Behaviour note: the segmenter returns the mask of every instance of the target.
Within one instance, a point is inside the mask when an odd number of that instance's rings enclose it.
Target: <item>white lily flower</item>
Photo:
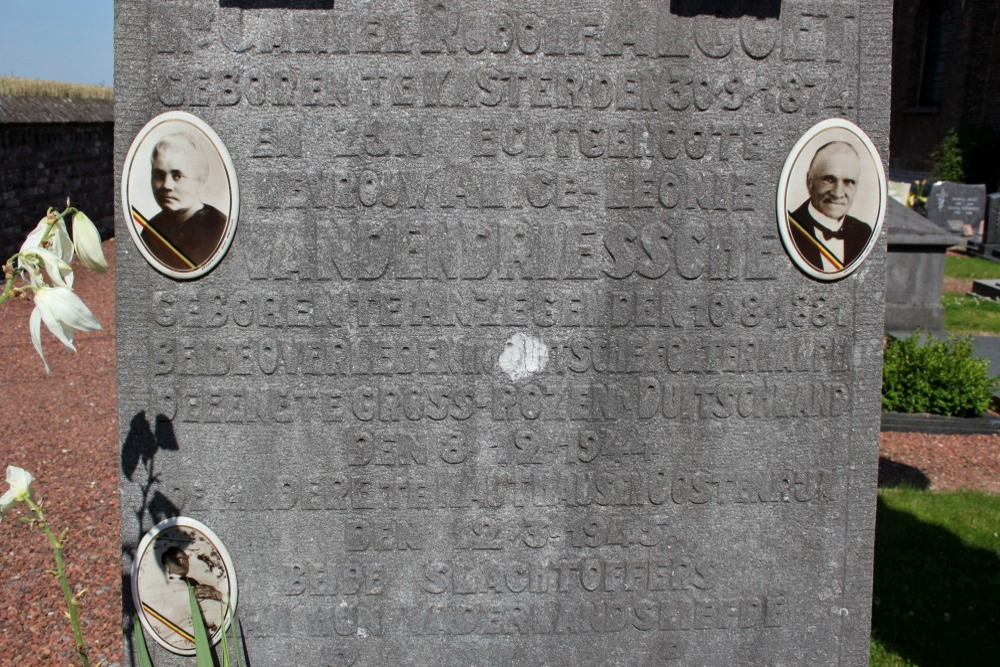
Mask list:
[[[74,247],[71,239],[66,227],[64,220],[60,218],[56,222],[52,234],[49,238],[50,249],[66,263],[71,263],[74,253]]]
[[[26,238],[20,249],[21,252],[40,247],[51,251],[67,264],[72,261],[74,247],[63,220],[58,218],[54,224],[52,231],[47,240],[43,244],[42,240],[52,221],[47,215],[41,219],[36,227]]]
[[[40,286],[43,282],[38,274],[38,263],[30,261],[32,256],[36,257],[40,260],[54,285],[65,287],[73,287],[74,274],[70,266],[54,253],[40,247],[37,247],[22,251],[28,261],[21,264],[28,270],[32,285]]]
[[[31,251],[41,248],[42,239],[50,223],[49,217],[43,217],[32,231],[28,235],[20,248],[20,252],[24,255],[18,259],[18,268],[23,269],[27,272],[30,284],[37,287],[43,285],[44,281],[41,272],[41,258],[31,256]]]
[[[42,286],[35,291],[34,301],[35,307],[30,317],[29,325],[32,342],[44,365],[46,372],[49,372],[49,367],[44,357],[41,340],[41,323],[44,322],[47,328],[67,347],[74,350],[73,340],[77,332],[92,331],[101,329],[100,323],[80,298],[69,287],[54,287]]]
[[[21,468],[14,466],[8,466],[6,472],[6,479],[9,487],[0,498],[0,516],[7,511],[17,502],[25,501],[31,497],[31,485],[35,480],[31,473]]]
[[[43,263],[41,257],[32,253],[36,248],[24,253],[18,260],[18,268],[23,269],[26,273],[29,284],[34,287],[42,287],[45,283],[42,267]]]
[[[29,233],[19,251],[23,252],[29,249],[40,247],[43,236],[50,223],[48,217],[43,217],[39,222],[33,231]]]
[[[108,266],[101,245],[100,233],[87,215],[78,211],[73,218],[73,242],[77,255],[83,264],[89,269],[100,272],[107,272]]]

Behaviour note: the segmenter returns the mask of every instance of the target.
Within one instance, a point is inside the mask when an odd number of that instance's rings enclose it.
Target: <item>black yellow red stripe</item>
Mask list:
[[[163,624],[189,642],[194,643],[194,636],[190,633],[184,630],[155,610],[146,603],[142,603],[143,610],[148,614]]]
[[[135,207],[131,207],[133,220],[154,236],[170,250],[175,255],[191,269],[196,268],[196,265],[187,257],[156,230]]]
[[[795,226],[806,238],[814,244],[822,255],[834,266],[836,270],[842,270],[844,267],[843,263],[834,256],[830,250],[804,228],[789,214],[787,217],[790,224]]]

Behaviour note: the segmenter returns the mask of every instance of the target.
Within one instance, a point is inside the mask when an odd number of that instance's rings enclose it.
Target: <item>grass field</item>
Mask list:
[[[871,662],[874,667],[932,667],[940,665],[972,666],[997,664],[1000,653],[1000,497],[973,492],[936,493],[900,488],[879,491],[876,537]]]
[[[46,80],[4,76],[0,76],[0,95],[43,97],[61,97],[95,99],[113,99],[113,91],[112,87],[50,81]]]
[[[955,333],[986,334],[1000,335],[1000,303],[990,300],[953,292],[944,291],[942,295],[942,305],[945,310],[945,330]],[[949,255],[945,259],[945,277],[962,280],[993,279],[1000,279],[1000,263],[979,258]]]
[[[984,279],[1000,279],[1000,263],[976,257],[969,257],[950,255],[945,257],[945,277],[967,280]]]
[[[1000,335],[1000,303],[984,298],[951,292],[942,292],[942,302],[945,312],[945,329],[950,332],[959,333],[984,333]]]

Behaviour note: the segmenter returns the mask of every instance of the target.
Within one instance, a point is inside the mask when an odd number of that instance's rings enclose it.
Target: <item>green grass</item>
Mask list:
[[[44,80],[5,76],[0,76],[0,95],[5,95],[35,97],[61,97],[95,99],[113,99],[113,89],[108,86],[104,86],[59,82]]]
[[[942,305],[945,310],[945,330],[954,333],[983,334],[1000,335],[1000,303],[955,292],[944,291],[942,295]],[[960,280],[1000,279],[1000,263],[976,257],[949,255],[945,257],[945,277]]]
[[[996,665],[1000,654],[1000,497],[973,492],[936,493],[900,488],[879,491],[876,539],[871,658],[872,666],[909,666],[932,667],[940,665]]]
[[[1000,279],[1000,263],[976,257],[950,255],[945,257],[945,277],[964,280],[991,279]]]
[[[951,292],[943,292],[941,302],[945,310],[944,323],[946,331],[956,333],[983,333],[1000,335],[1000,303],[989,299]]]

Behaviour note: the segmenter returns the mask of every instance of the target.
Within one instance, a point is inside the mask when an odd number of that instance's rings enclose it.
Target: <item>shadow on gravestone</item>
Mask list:
[[[162,415],[158,415],[154,421],[156,427],[151,427],[145,411],[140,411],[133,416],[120,456],[122,471],[129,481],[139,481],[134,479],[141,463],[146,478],[141,481],[142,500],[135,512],[139,530],[134,542],[122,545],[122,554],[127,555],[130,562],[134,561],[136,548],[146,532],[163,520],[180,516],[181,510],[169,497],[153,487],[160,481],[154,469],[156,456],[159,451],[180,451],[174,432],[172,422]],[[123,572],[121,578],[123,629],[128,647],[133,645],[133,625],[131,621],[136,611],[133,604],[131,574]],[[243,665],[251,667],[242,621],[237,618],[240,640]],[[212,648],[216,664],[220,664],[217,645]],[[135,656],[130,653],[131,665],[135,666]],[[147,513],[151,522],[147,527],[145,520]]]
[[[894,461],[880,455],[878,463],[878,487],[885,488],[909,487],[924,490],[930,488],[930,479],[920,470],[912,466]]]
[[[242,658],[242,665],[245,667],[252,667],[247,648],[247,642],[242,622],[235,614],[231,622],[237,625],[239,632],[239,651]],[[221,647],[221,642],[212,645],[211,649],[214,661],[214,665],[220,665],[224,664],[220,655]],[[232,637],[232,628],[230,627],[227,637]],[[239,657],[231,653],[230,658]],[[234,650],[231,643],[230,643],[230,651]]]
[[[744,16],[752,16],[758,18],[780,18],[780,0],[717,0],[713,1],[695,0],[671,0],[670,5],[671,13],[680,16],[710,15],[723,18],[732,18]]]
[[[258,9],[283,9],[330,10],[334,9],[334,0],[220,0],[219,5],[223,8]]]
[[[128,480],[138,482],[141,490],[141,502],[135,513],[139,530],[135,540],[122,546],[122,552],[134,561],[135,551],[145,532],[164,519],[179,516],[180,510],[167,496],[154,488],[160,482],[154,468],[158,451],[180,451],[171,422],[159,415],[155,420],[155,433],[144,411],[140,411],[131,418],[129,430],[122,447],[120,458],[122,472]],[[131,577],[123,572],[122,577],[123,619],[130,619],[135,610],[132,604]],[[126,625],[126,633],[131,634],[131,621]],[[143,479],[136,475],[141,465]],[[147,513],[151,523],[146,523]]]
[[[1000,565],[1000,559],[990,550],[969,546],[961,537],[942,527],[922,520],[910,513],[889,507],[880,496],[877,503],[872,620],[872,637],[913,665],[980,665],[995,664],[997,641],[994,621],[1000,614],[1000,597],[994,593]]]

